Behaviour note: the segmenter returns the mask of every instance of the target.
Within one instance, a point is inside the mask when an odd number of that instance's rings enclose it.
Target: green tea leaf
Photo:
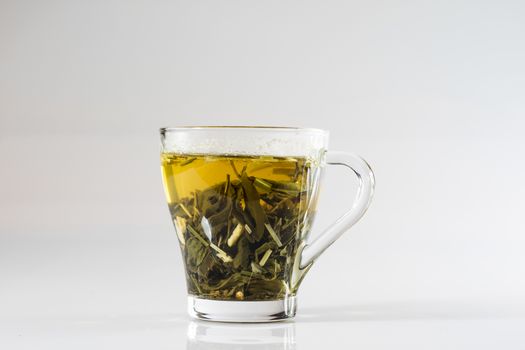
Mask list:
[[[241,178],[241,183],[246,197],[244,197],[248,211],[253,219],[255,223],[255,229],[254,236],[257,242],[262,238],[264,231],[264,224],[266,221],[266,214],[262,208],[260,204],[260,199],[259,195],[257,191],[250,180],[245,172],[243,172]]]
[[[198,267],[202,262],[208,253],[208,251],[204,245],[197,239],[193,237],[189,237],[191,238],[187,240],[186,244],[187,258],[187,262],[190,266],[194,267]]]
[[[243,237],[238,241],[237,246],[237,253],[234,258],[233,261],[233,267],[236,269],[242,268],[243,269],[247,269],[249,265],[250,260],[249,259],[250,252],[249,248],[249,244],[248,240],[244,237]]]

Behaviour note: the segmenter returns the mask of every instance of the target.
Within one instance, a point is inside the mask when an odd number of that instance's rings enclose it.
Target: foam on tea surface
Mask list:
[[[323,130],[315,129],[275,128],[268,127],[264,128],[224,127],[214,128],[208,127],[191,128],[191,134],[187,133],[185,129],[169,129],[170,138],[162,138],[164,151],[180,154],[208,154],[223,155],[227,154],[249,156],[253,155],[286,157],[290,156],[314,159],[319,158],[319,152],[324,152],[327,148],[328,132]],[[161,133],[165,133],[167,129],[161,129]],[[272,132],[263,132],[259,130],[269,130]],[[226,129],[229,137],[224,135]]]

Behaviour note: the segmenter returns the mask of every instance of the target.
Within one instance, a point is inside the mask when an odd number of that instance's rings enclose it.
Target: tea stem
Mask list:
[[[264,266],[266,263],[272,252],[271,248],[270,250],[269,248],[265,253],[261,259],[259,263],[261,265],[259,266]]]
[[[233,160],[230,160],[230,164],[236,176],[240,179],[241,179],[241,175],[236,168],[236,167]]]
[[[233,247],[241,235],[243,231],[243,225],[239,223],[235,228],[232,233],[227,242],[227,244],[229,247]]]
[[[183,203],[179,203],[179,205],[187,215],[190,219],[192,216],[189,211],[185,206]]]
[[[271,236],[276,243],[277,243],[278,247],[281,247],[282,245],[282,243],[277,235],[270,224],[268,223],[266,223],[264,224],[268,231]]]
[[[205,240],[201,236],[191,225],[187,225],[187,228],[194,237],[196,238],[203,244],[207,247],[209,246],[209,243]]]
[[[184,161],[181,164],[180,162],[180,166],[184,166],[189,164],[196,160],[198,158],[194,157],[189,159],[188,159]]]

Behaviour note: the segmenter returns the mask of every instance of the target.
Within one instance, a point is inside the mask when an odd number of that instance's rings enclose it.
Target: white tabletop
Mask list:
[[[293,321],[267,324],[228,324],[190,320],[185,312],[185,285],[176,244],[171,238],[166,242],[103,239],[32,237],[3,241],[0,269],[0,343],[2,349],[270,349],[317,349],[321,348],[368,349],[496,349],[522,349],[525,344],[525,311],[515,300],[470,300],[457,298],[417,300],[411,298],[403,301],[398,297],[388,299],[388,290],[368,300],[344,283],[346,294],[318,285],[325,268],[319,267],[301,288],[297,318]],[[333,293],[325,298],[321,291],[330,289]]]
[[[417,307],[407,305],[383,305],[375,309],[371,306],[355,307],[331,307],[303,310],[295,321],[263,324],[229,324],[190,320],[184,314],[172,313],[132,314],[81,314],[45,316],[41,314],[31,318],[15,321],[2,320],[0,341],[5,349],[113,349],[117,348],[134,349],[316,349],[324,347],[332,348],[389,349],[395,348],[414,349],[493,349],[497,348],[523,349],[525,320],[511,314],[499,314],[478,309],[430,308],[428,304]]]
[[[310,349],[330,348],[389,349],[395,348],[414,349],[523,349],[525,320],[512,317],[499,317],[472,310],[418,310],[407,306],[402,308],[392,307],[388,310],[354,309],[345,307],[311,310],[306,310],[293,322],[286,322],[266,324],[231,324],[193,321],[181,314],[80,314],[67,316],[39,317],[16,322],[2,323],[0,340],[4,349],[159,349]]]

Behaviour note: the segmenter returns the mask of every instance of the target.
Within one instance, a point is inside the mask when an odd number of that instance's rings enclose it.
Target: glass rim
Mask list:
[[[316,128],[295,127],[287,126],[254,126],[232,125],[220,125],[216,126],[208,125],[203,126],[187,126],[165,127],[161,127],[159,130],[161,134],[169,132],[183,131],[200,130],[250,130],[250,129],[258,131],[282,131],[311,132],[321,134],[327,134],[330,132],[327,130]]]

